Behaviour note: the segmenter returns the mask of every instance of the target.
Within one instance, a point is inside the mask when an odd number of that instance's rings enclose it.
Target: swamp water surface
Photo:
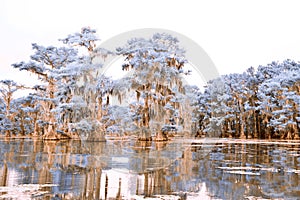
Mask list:
[[[56,141],[44,141],[20,140],[0,141],[0,199],[115,199],[300,199],[300,142],[290,141],[239,140],[223,139],[204,139],[194,140],[174,139],[173,141],[163,142],[112,141],[102,142]]]

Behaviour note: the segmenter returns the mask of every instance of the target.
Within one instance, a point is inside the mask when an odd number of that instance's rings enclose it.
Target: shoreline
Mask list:
[[[83,140],[71,139],[49,140],[45,140],[41,138],[43,137],[36,137],[18,136],[8,137],[0,135],[0,141],[21,140],[43,141],[47,142],[50,141],[62,142],[69,141],[95,142],[107,142],[112,141],[110,142],[119,141],[124,142],[129,141],[150,142],[159,143],[178,142],[197,144],[201,145],[202,144],[215,144],[219,143],[234,144],[283,144],[300,145],[300,139],[289,139],[291,140],[285,139],[256,139],[250,138],[251,139],[229,138],[208,137],[196,138],[191,138],[173,137],[172,139],[165,141],[159,141],[154,140],[148,141],[140,141],[137,137],[133,136],[121,137],[113,137],[111,136],[105,137],[106,141],[97,141]]]

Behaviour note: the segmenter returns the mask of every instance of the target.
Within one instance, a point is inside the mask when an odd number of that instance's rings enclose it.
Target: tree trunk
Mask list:
[[[152,140],[151,133],[150,129],[146,127],[142,127],[140,128],[140,132],[139,136],[140,135],[138,139],[141,141],[150,141]]]
[[[97,120],[100,122],[102,118],[102,113],[103,115],[102,110],[102,97],[98,98],[97,115]]]
[[[40,129],[37,121],[37,113],[34,119],[34,130],[32,136],[36,137],[37,135],[38,137]]]
[[[245,124],[243,117],[242,116],[242,120],[240,120],[240,139],[246,139],[246,136],[244,130],[244,125],[245,127],[244,123]]]
[[[24,120],[23,116],[20,120],[20,130],[21,128],[20,132],[20,136],[25,136],[25,129],[24,124]]]
[[[240,114],[239,118],[240,128],[239,126],[240,130],[240,139],[246,139],[245,132],[244,133],[245,125],[245,114],[243,106],[242,99],[240,98],[238,99]]]
[[[56,131],[55,119],[53,115],[51,114],[49,121],[49,125],[48,126],[45,130],[45,134],[43,135],[43,139],[46,140],[56,140],[60,139],[60,135],[58,135],[58,133]]]
[[[258,137],[258,131],[257,122],[257,118],[256,111],[253,111],[253,136],[256,140]]]
[[[2,168],[2,172],[0,178],[0,186],[7,186],[8,182],[7,184],[8,180],[7,182],[8,178],[8,168],[6,163],[5,161]]]

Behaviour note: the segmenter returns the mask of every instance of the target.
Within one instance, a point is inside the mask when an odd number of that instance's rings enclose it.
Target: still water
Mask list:
[[[138,142],[134,140],[128,141],[89,142],[69,141],[44,141],[20,140],[0,141],[0,199],[135,199],[300,199],[300,142],[290,141],[234,140],[228,139],[207,139],[191,140],[175,139],[169,142]]]

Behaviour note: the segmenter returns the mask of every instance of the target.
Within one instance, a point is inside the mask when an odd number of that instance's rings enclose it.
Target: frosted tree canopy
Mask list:
[[[96,46],[99,40],[96,30],[85,26],[80,32],[68,35],[65,39],[60,39],[62,45],[58,47],[52,46],[43,46],[33,42],[32,47],[33,53],[27,62],[23,61],[11,65],[17,69],[31,73],[37,80],[36,85],[30,87],[19,84],[12,80],[0,80],[0,133],[6,137],[35,137],[47,140],[74,139],[102,141],[109,137],[120,138],[126,138],[131,137],[146,141],[154,140],[159,141],[169,140],[173,137],[201,137],[205,136],[247,138],[271,138],[294,139],[299,138],[300,108],[300,63],[288,59],[282,62],[273,62],[265,66],[251,67],[242,73],[228,74],[209,80],[203,90],[195,86],[183,84],[183,77],[188,78],[192,71],[186,69],[187,59],[186,50],[182,48],[178,39],[170,34],[166,33],[156,33],[149,37],[132,37],[125,45],[116,46],[114,51]],[[129,75],[115,81],[101,73],[104,61],[111,56],[118,56],[122,58],[122,64],[116,67],[125,71],[130,71]],[[30,90],[29,94],[15,99],[14,93],[22,89]],[[119,104],[112,103],[114,99],[119,100]]]

